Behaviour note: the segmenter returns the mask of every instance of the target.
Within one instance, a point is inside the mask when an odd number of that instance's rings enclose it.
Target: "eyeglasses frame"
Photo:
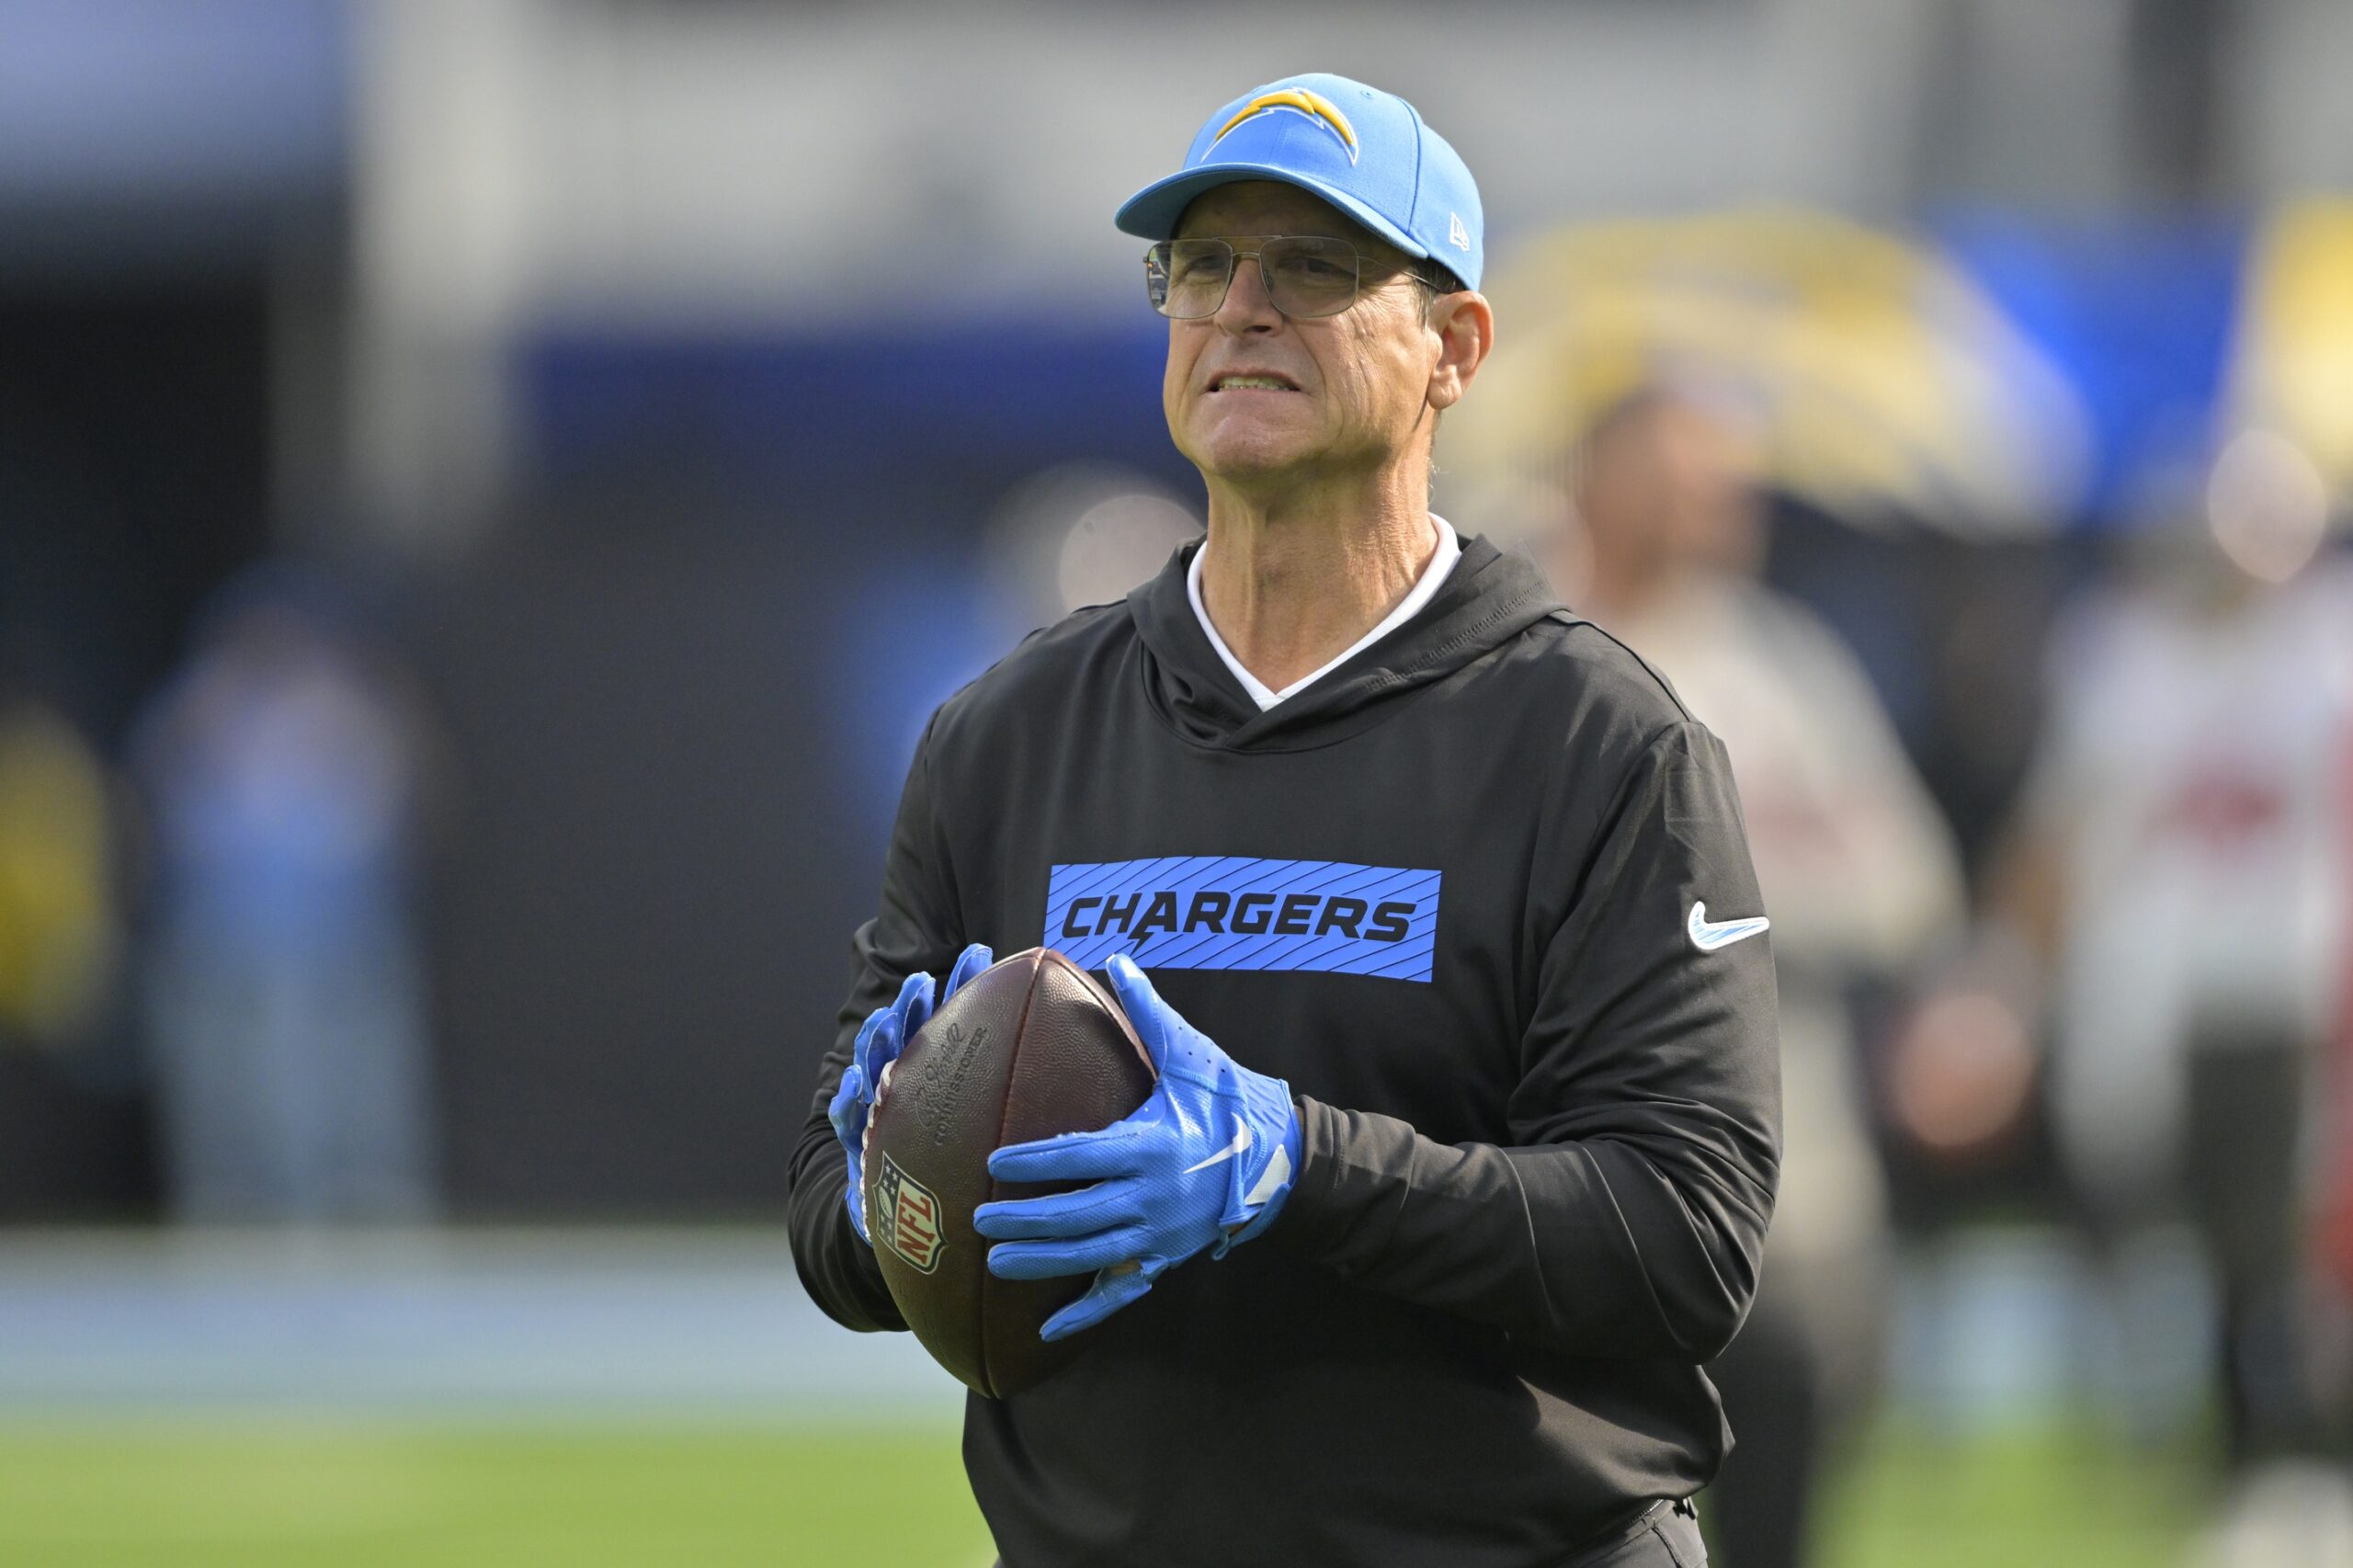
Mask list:
[[[1367,291],[1363,270],[1368,260],[1389,271],[1381,283],[1400,276],[1413,279],[1437,294],[1448,291],[1440,283],[1401,264],[1392,267],[1344,237],[1328,235],[1194,236],[1155,242],[1143,253],[1148,277],[1154,251],[1181,243],[1210,240],[1227,245],[1233,262],[1216,306],[1198,316],[1173,316],[1154,305],[1155,312],[1170,321],[1205,321],[1221,312],[1244,259],[1256,261],[1268,305],[1288,320],[1326,320],[1344,314],[1357,304]],[[1263,260],[1264,246],[1285,240],[1313,240],[1347,246],[1354,259],[1352,290],[1347,303],[1333,311],[1312,316],[1296,316],[1275,301],[1273,288]],[[1237,237],[1257,241],[1258,249],[1244,250],[1233,243]]]

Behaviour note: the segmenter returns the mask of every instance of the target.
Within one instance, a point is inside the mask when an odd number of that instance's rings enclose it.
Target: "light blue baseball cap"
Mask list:
[[[1483,258],[1483,213],[1475,182],[1457,152],[1403,98],[1335,74],[1308,74],[1285,78],[1255,89],[1214,112],[1193,138],[1181,170],[1142,187],[1120,207],[1114,221],[1122,231],[1155,241],[1169,238],[1188,204],[1212,187],[1241,180],[1266,179],[1291,184],[1318,196],[1409,255],[1439,261],[1472,289],[1479,286]]]

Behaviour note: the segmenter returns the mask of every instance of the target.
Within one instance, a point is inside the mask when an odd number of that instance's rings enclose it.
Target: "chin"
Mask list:
[[[1316,445],[1300,431],[1271,429],[1259,426],[1238,428],[1222,423],[1196,440],[1188,455],[1205,472],[1235,478],[1281,472],[1313,460]]]

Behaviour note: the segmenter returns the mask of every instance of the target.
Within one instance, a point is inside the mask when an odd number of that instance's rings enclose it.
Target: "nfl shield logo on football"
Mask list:
[[[885,1153],[878,1177],[874,1221],[880,1233],[877,1239],[912,1267],[926,1275],[936,1269],[942,1245],[939,1230],[940,1205],[935,1194],[910,1176]]]

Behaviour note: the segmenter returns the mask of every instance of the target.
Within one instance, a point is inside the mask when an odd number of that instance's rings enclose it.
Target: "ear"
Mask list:
[[[1441,412],[1459,402],[1493,347],[1495,327],[1492,308],[1483,295],[1474,290],[1465,290],[1440,296],[1431,304],[1427,329],[1438,337],[1439,351],[1425,393],[1429,406]]]

